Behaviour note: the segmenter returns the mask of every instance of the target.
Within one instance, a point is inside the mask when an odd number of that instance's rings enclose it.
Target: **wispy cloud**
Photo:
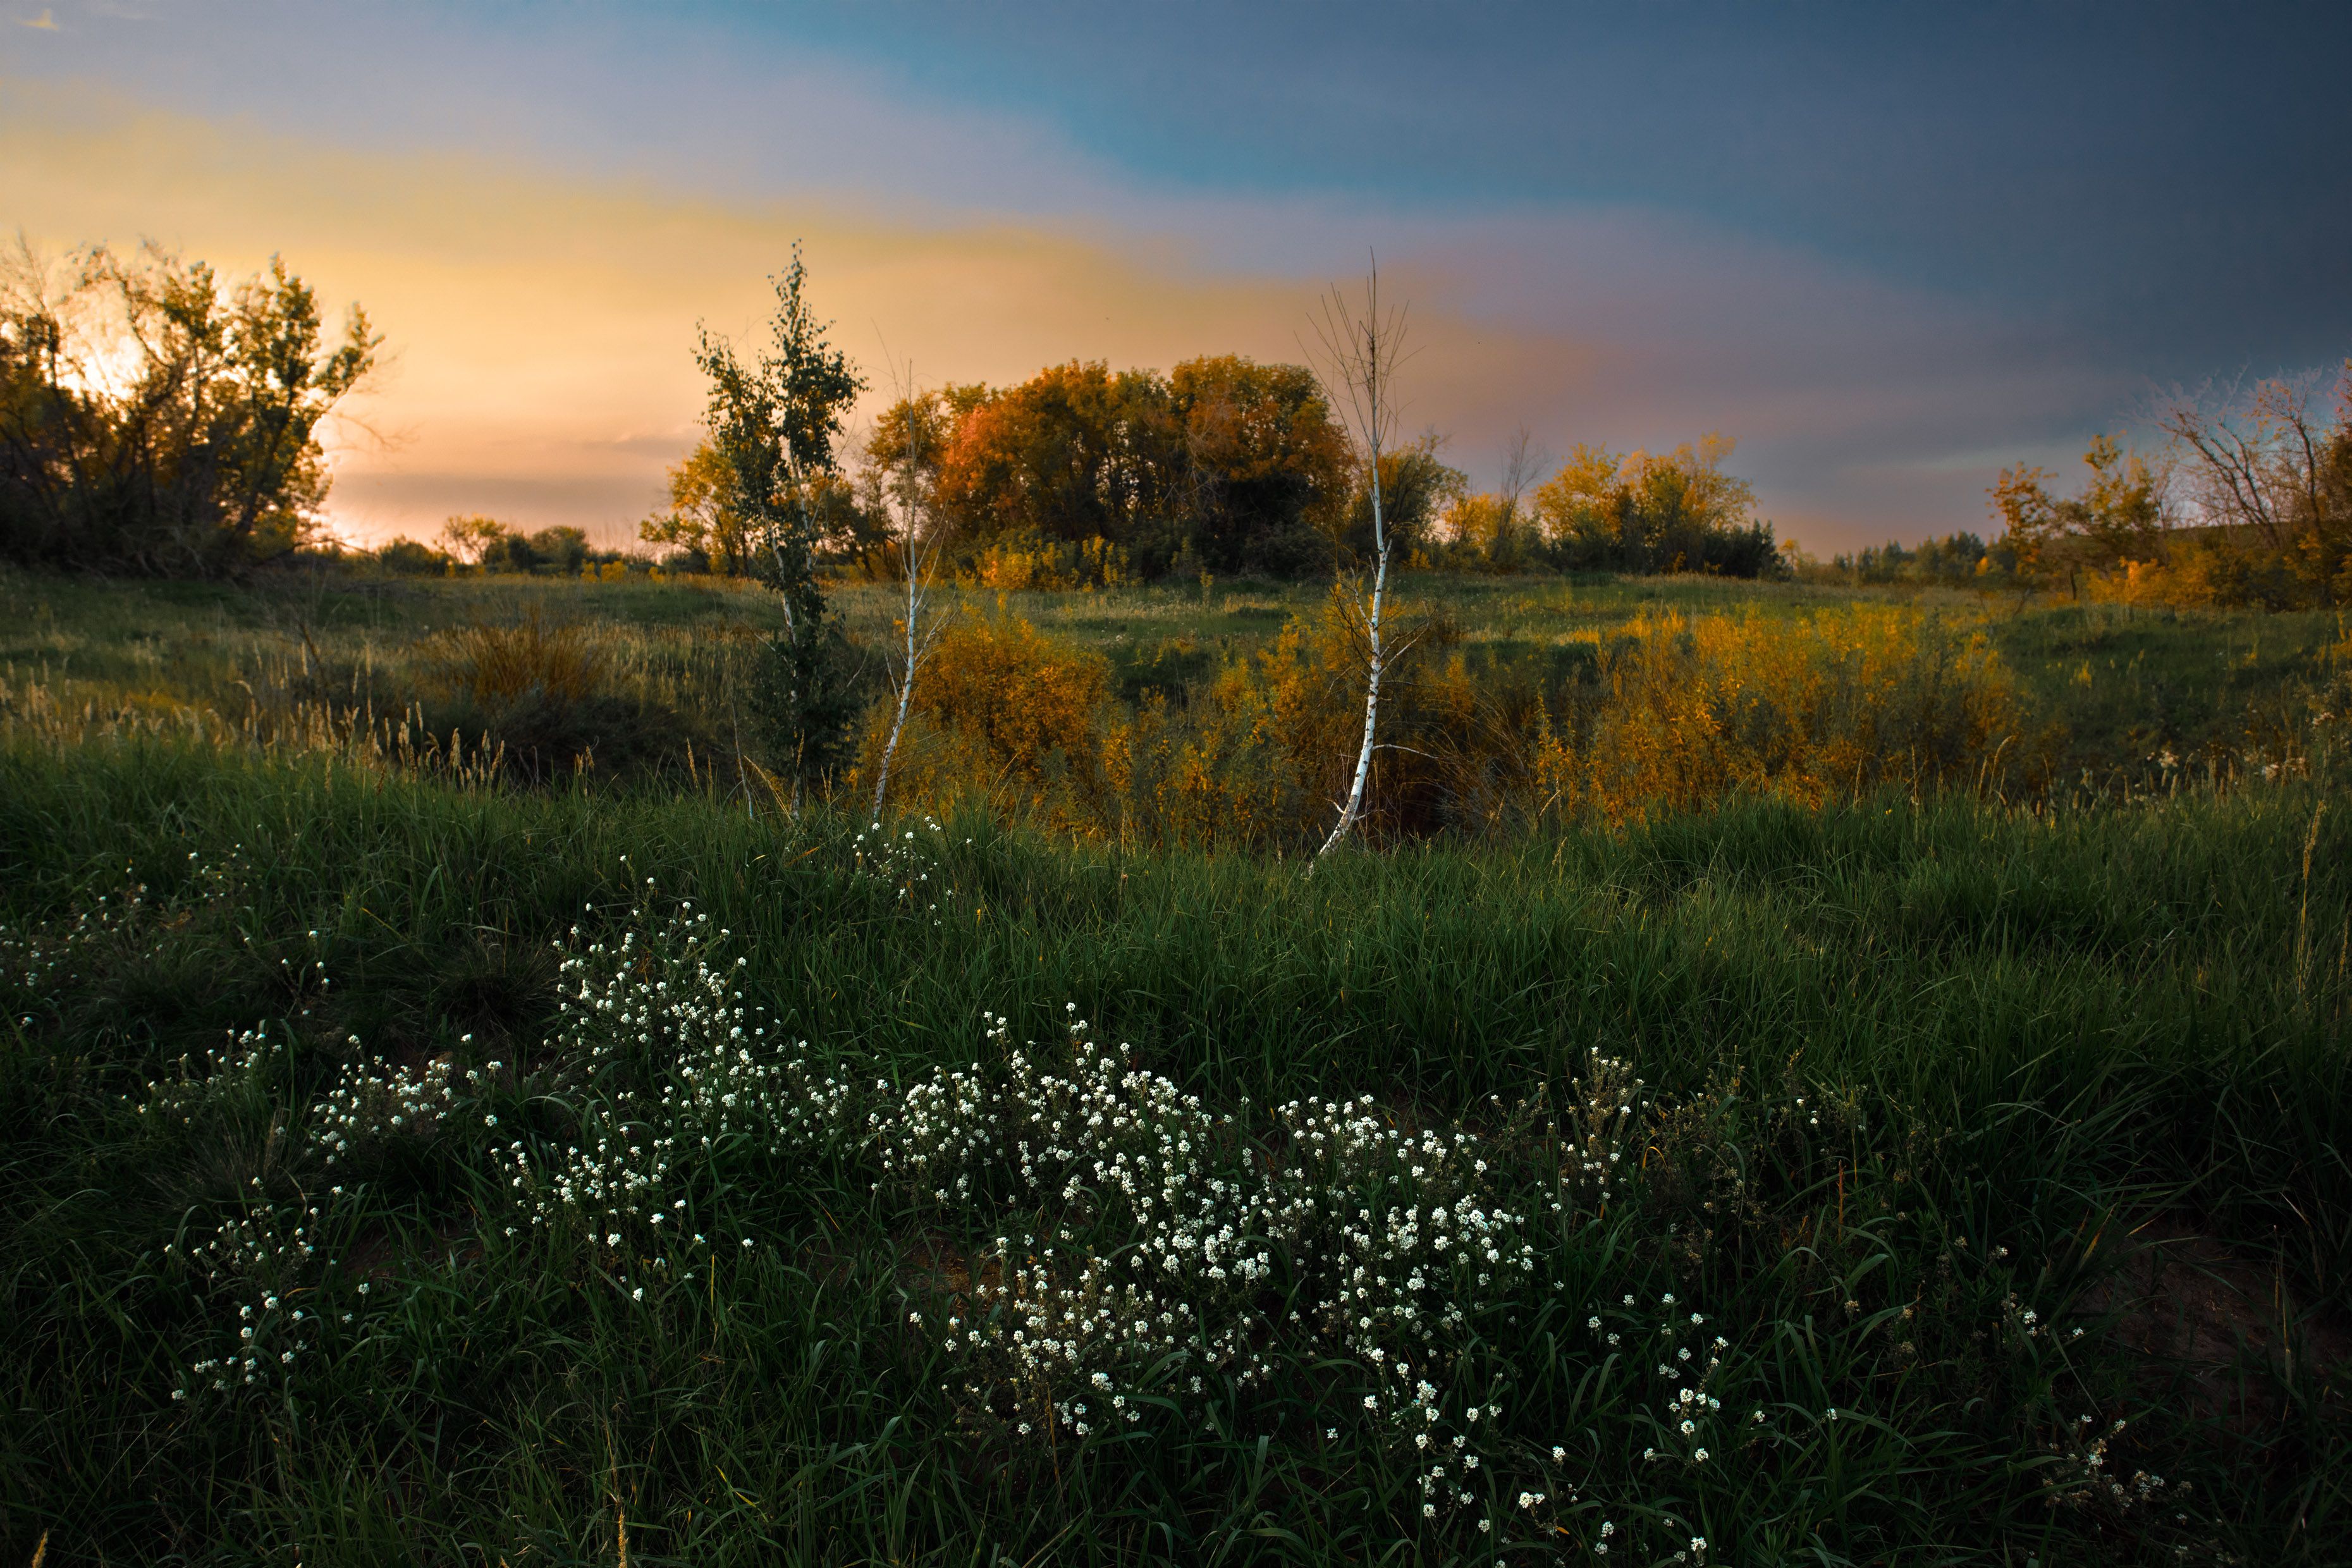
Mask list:
[[[18,26],[31,29],[54,32],[61,30],[51,9],[45,8],[36,16],[28,18],[21,17],[16,18]]]

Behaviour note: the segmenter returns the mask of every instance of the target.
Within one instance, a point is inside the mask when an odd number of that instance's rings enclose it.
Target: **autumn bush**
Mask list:
[[[1025,531],[978,544],[971,552],[964,575],[976,586],[993,591],[1006,592],[1114,587],[1129,579],[1127,550],[1100,537],[1076,542],[1060,542]]]
[[[1758,614],[1642,616],[1612,634],[1509,651],[1470,639],[1442,616],[1423,621],[1383,689],[1368,831],[1383,842],[1559,820],[1622,824],[1749,795],[1814,806],[1881,789],[2011,791],[2047,780],[2053,740],[2034,721],[1999,654],[1979,631],[1906,605],[1853,605],[1784,618]],[[1205,679],[1117,699],[1106,659],[1053,640],[1024,620],[965,624],[945,637],[916,688],[920,727],[901,802],[941,810],[971,795],[1034,813],[1083,836],[1209,847],[1300,847],[1328,824],[1331,805],[1346,789],[1362,720],[1364,661],[1352,625],[1338,608],[1293,619],[1260,650],[1225,658]]]
[[[1573,733],[1545,738],[1540,773],[1567,810],[1615,823],[1705,806],[1731,795],[1773,795],[1814,807],[1894,783],[1912,789],[2000,787],[2046,772],[2047,738],[2035,733],[2014,683],[1987,638],[1916,611],[1855,605],[1785,622],[1758,616],[1645,618],[1615,641],[1588,714]]]
[[[1101,656],[1057,642],[1018,618],[963,621],[946,630],[922,668],[892,787],[901,807],[925,802],[944,807],[973,795],[1081,830],[1091,828],[1099,816],[1101,737],[1109,700],[1109,666]],[[867,777],[878,757],[888,715],[875,712],[863,755]]]

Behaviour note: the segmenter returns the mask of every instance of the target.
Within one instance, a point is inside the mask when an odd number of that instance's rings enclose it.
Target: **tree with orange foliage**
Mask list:
[[[1150,463],[1134,461],[1139,447],[1149,453],[1151,435],[1165,423],[1162,390],[1147,372],[1112,375],[1100,361],[1048,367],[1022,385],[990,394],[968,410],[940,465],[936,495],[941,510],[977,540],[1024,533],[1062,542],[1125,538],[1137,513],[1157,502]]]
[[[1025,537],[1065,544],[1103,540],[1130,549],[1144,574],[1253,569],[1291,575],[1311,569],[1328,557],[1320,542],[1344,514],[1353,464],[1344,437],[1311,371],[1228,355],[1184,361],[1166,378],[1148,370],[1113,374],[1100,362],[1052,366],[1020,385],[1004,389],[950,388],[936,406],[955,423],[932,481],[940,512],[973,542]]]

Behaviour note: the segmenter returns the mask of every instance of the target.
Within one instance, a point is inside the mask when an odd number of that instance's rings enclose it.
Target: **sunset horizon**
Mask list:
[[[1997,66],[1997,26],[1747,29],[1697,26],[1698,11],[1578,30],[1534,26],[1551,67],[1515,58],[1490,93],[1441,38],[1422,63],[1422,99],[1391,110],[1268,111],[1260,67],[1221,79],[1199,40],[1030,12],[999,30],[919,13],[703,10],[655,20],[623,10],[443,12],[430,26],[395,27],[347,12],[131,10],[64,4],[0,26],[0,216],[41,254],[150,241],[236,279],[280,255],[332,311],[361,302],[386,337],[385,363],[330,430],[331,527],[356,543],[431,534],[447,514],[482,513],[625,544],[700,430],[696,328],[748,333],[794,240],[803,241],[815,303],[872,383],[858,418],[883,405],[885,359],[911,360],[919,382],[1013,384],[1071,360],[1161,370],[1201,354],[1297,363],[1314,299],[1374,256],[1415,322],[1403,416],[1481,485],[1520,425],[1556,458],[1579,442],[1656,450],[1720,431],[1780,534],[1819,552],[1988,526],[1986,490],[2010,463],[2071,468],[2093,434],[2139,429],[2162,387],[2326,370],[2352,348],[2352,307],[2311,281],[2344,226],[2327,210],[2250,230],[2242,253],[2200,232],[2232,216],[2227,195],[2179,189],[2159,165],[2183,142],[2143,90],[2186,61],[2098,47],[2097,28],[2042,23],[2086,100],[2022,138],[1993,109],[2059,68]],[[1399,69],[1411,12],[1362,46],[1266,20],[1259,44],[1344,79]],[[2320,111],[2283,91],[2203,124],[2200,157],[2221,163]],[[1675,58],[1724,99],[1667,113],[1626,97],[1616,66]],[[2209,42],[2223,79],[2266,55],[2258,28]],[[2212,35],[2191,10],[2147,13],[2152,39]],[[2166,221],[2126,200],[2133,184],[2200,204]],[[2289,133],[2285,158],[2331,169],[2345,155]],[[1958,174],[1938,135],[1978,143],[1987,166]],[[1734,68],[1740,47],[1819,85]],[[1953,92],[1989,93],[1987,119],[1954,121]],[[2122,175],[2088,184],[2089,160],[2120,157]],[[1365,167],[1343,156],[1349,123],[1365,135]],[[1127,123],[1099,120],[1129,79]],[[1773,101],[1809,106],[1777,121],[1756,119]],[[340,59],[369,61],[339,95]]]

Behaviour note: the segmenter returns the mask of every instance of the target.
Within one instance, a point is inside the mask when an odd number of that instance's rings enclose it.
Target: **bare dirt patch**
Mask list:
[[[2162,1216],[2144,1223],[2127,1236],[2126,1257],[2079,1298],[2078,1312],[2116,1319],[2118,1341],[2145,1358],[2141,1382],[2151,1396],[2174,1401],[2183,1414],[2248,1434],[2279,1420],[2294,1392],[2340,1408],[2347,1404],[2344,1385],[2352,1373],[2352,1328],[2298,1296],[2281,1261],[2245,1248],[2230,1246],[2176,1216]]]

